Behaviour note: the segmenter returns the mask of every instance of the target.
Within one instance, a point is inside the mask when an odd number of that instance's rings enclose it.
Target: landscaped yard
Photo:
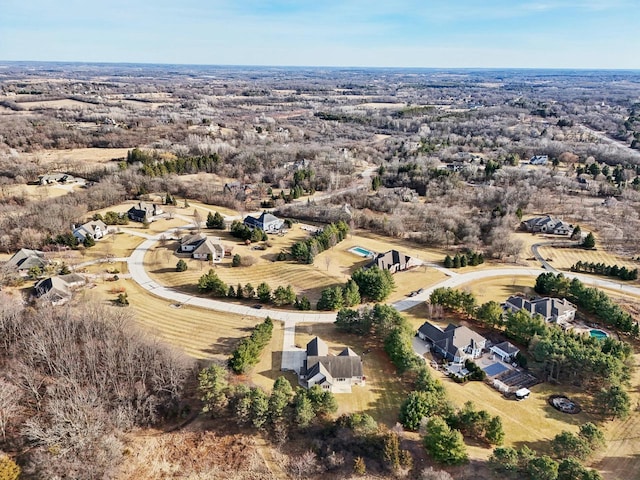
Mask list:
[[[306,295],[314,307],[323,288],[345,283],[355,269],[365,265],[370,261],[348,251],[351,247],[360,246],[379,253],[396,247],[410,255],[414,255],[421,259],[441,258],[440,252],[417,248],[412,245],[408,248],[401,248],[394,239],[389,239],[356,233],[334,247],[317,255],[312,266],[291,261],[274,261],[277,254],[282,251],[287,252],[292,244],[307,237],[310,233],[301,229],[299,224],[295,224],[284,236],[270,235],[269,240],[272,246],[262,250],[254,250],[255,245],[246,245],[231,236],[229,232],[206,229],[202,232],[212,236],[219,236],[225,245],[233,246],[233,255],[237,254],[244,258],[251,257],[255,263],[250,266],[231,268],[231,257],[226,257],[221,264],[211,265],[201,261],[183,257],[189,268],[186,272],[175,272],[175,265],[180,258],[174,254],[178,246],[177,241],[167,241],[164,245],[160,242],[145,256],[145,264],[151,276],[160,283],[194,293],[199,278],[211,268],[215,269],[220,278],[228,284],[235,286],[239,283],[243,285],[250,283],[255,287],[263,281],[274,289],[279,286],[291,285],[298,295]],[[430,267],[417,267],[410,271],[395,274],[396,289],[387,301],[394,301],[403,298],[412,291],[426,287],[444,279],[445,275]]]
[[[318,336],[327,343],[332,354],[337,354],[345,347],[350,347],[358,354],[362,356],[366,385],[362,387],[354,386],[351,394],[336,394],[339,407],[337,415],[354,412],[362,412],[370,414],[379,422],[391,427],[398,421],[399,408],[408,392],[407,388],[395,373],[395,368],[390,362],[386,354],[375,339],[338,332],[333,325],[322,324],[306,325],[299,324],[296,329],[296,344],[303,348],[313,337]]]

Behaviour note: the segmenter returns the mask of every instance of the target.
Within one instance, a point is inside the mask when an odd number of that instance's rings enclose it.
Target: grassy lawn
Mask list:
[[[336,394],[339,407],[337,415],[354,412],[362,412],[370,414],[379,422],[391,427],[398,421],[398,414],[400,406],[409,390],[399,379],[395,372],[395,368],[390,362],[385,352],[377,344],[376,340],[338,332],[333,325],[298,325],[296,329],[296,345],[305,346],[313,337],[318,336],[327,343],[332,354],[337,354],[345,347],[349,347],[362,356],[366,385],[353,387],[352,394]],[[361,355],[368,349],[372,349],[369,353]]]
[[[536,278],[529,276],[514,276],[510,277],[503,277],[489,278],[476,281],[461,286],[459,289],[471,292],[477,299],[479,305],[492,300],[502,304],[509,296],[521,293],[527,295],[535,295],[534,289]]]
[[[102,298],[114,301],[118,293],[110,293],[111,289],[122,287],[126,290],[130,304],[129,308],[134,309],[136,321],[144,329],[182,350],[190,356],[200,359],[212,359],[225,360],[235,347],[240,338],[250,335],[252,328],[262,320],[257,318],[207,310],[184,305],[179,308],[172,307],[171,303],[154,296],[130,280],[122,279],[115,282],[98,281],[96,287],[86,291],[87,295],[97,295]]]
[[[624,266],[630,269],[638,268],[639,264],[627,258],[620,257],[608,252],[601,248],[594,250],[587,250],[576,248],[562,248],[544,247],[540,249],[540,254],[547,258],[552,259],[551,263],[556,268],[560,270],[569,270],[572,265],[579,261],[585,262],[602,263],[609,265],[618,265],[620,268]]]
[[[174,254],[179,244],[175,241],[167,241],[164,245],[159,243],[145,256],[145,263],[151,276],[160,283],[196,294],[196,285],[199,278],[210,268],[214,268],[221,279],[230,285],[251,283],[254,287],[264,281],[272,287],[291,285],[298,295],[306,295],[315,306],[323,288],[346,283],[354,270],[367,264],[369,260],[360,257],[348,251],[352,246],[362,246],[377,252],[399,247],[396,241],[377,237],[371,238],[367,235],[352,235],[333,248],[318,255],[312,265],[301,264],[290,260],[279,262],[274,261],[279,252],[288,250],[292,244],[307,237],[308,233],[295,224],[285,236],[271,235],[269,239],[271,246],[263,250],[253,250],[254,245],[246,245],[224,231],[204,230],[208,235],[221,237],[224,244],[233,247],[233,254],[239,254],[242,258],[252,257],[254,264],[249,266],[233,268],[229,257],[219,264],[212,266],[197,260],[184,258],[190,268],[185,272],[175,272],[175,266],[179,258]],[[400,272],[394,276],[396,288],[388,300],[395,301],[405,297],[411,291],[431,285],[447,277],[443,274],[428,267],[420,267],[407,272]],[[440,258],[440,252],[435,254],[426,249],[417,250],[410,248],[401,250],[424,259],[429,255]]]

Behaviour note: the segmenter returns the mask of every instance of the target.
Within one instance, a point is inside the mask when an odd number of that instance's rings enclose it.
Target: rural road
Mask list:
[[[335,312],[328,313],[289,311],[262,308],[258,309],[248,306],[229,303],[224,301],[190,295],[159,284],[152,279],[145,270],[144,261],[145,254],[162,238],[172,237],[176,229],[172,229],[150,237],[140,244],[126,260],[131,278],[142,287],[154,295],[181,305],[187,304],[202,308],[241,315],[262,318],[268,317],[284,322],[284,332],[282,366],[282,370],[294,370],[299,366],[305,351],[295,346],[295,328],[297,323],[333,323],[337,317]],[[448,278],[434,285],[425,288],[419,294],[395,302],[391,305],[399,311],[405,311],[426,302],[434,289],[442,287],[454,288],[470,283],[490,278],[525,276],[536,277],[545,270],[538,268],[498,268],[478,270],[462,273],[457,273],[435,265],[429,265],[448,275]],[[635,296],[640,296],[640,288],[634,286],[597,278],[581,274],[565,273],[567,278],[577,278],[587,285],[615,290]]]

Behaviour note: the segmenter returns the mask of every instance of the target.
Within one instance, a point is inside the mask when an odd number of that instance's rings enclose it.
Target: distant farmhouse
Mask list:
[[[189,235],[181,239],[179,248],[178,249],[179,253],[191,253],[191,255],[194,259],[205,260],[209,260],[213,262],[220,262],[224,258],[225,252],[225,247],[221,242],[219,237],[209,237],[204,234],[200,233],[201,234]]]
[[[543,165],[541,166],[547,165],[548,161],[548,156],[546,155],[536,155],[532,157],[531,157],[529,161],[529,164],[534,165]]]
[[[140,202],[133,206],[128,210],[127,214],[129,218],[133,221],[140,222],[151,222],[155,220],[157,216],[165,212],[158,206],[159,205]]]
[[[529,232],[536,233],[545,233],[557,235],[568,235],[573,232],[574,226],[563,221],[550,216],[549,214],[545,216],[532,218],[521,223],[521,228]]]
[[[85,284],[85,278],[77,274],[69,274],[65,275],[55,276],[41,280],[34,285],[34,295],[39,298],[44,297],[55,306],[64,304],[70,300],[75,289]]]
[[[337,393],[351,393],[353,385],[365,385],[365,378],[361,359],[351,348],[346,348],[337,356],[329,354],[327,344],[317,336],[306,345],[306,356],[299,374],[300,382],[306,389],[318,384],[322,389]]]
[[[79,179],[68,174],[62,173],[55,173],[43,175],[39,177],[39,185],[47,185],[61,183],[72,183],[80,181]]]
[[[366,268],[377,266],[381,269],[388,270],[392,273],[406,270],[421,265],[420,261],[414,258],[404,254],[396,250],[390,250],[386,252],[378,254]]]
[[[468,359],[474,359],[480,357],[484,348],[486,347],[486,339],[477,333],[465,326],[457,326],[450,324],[443,330],[437,326],[426,321],[418,330],[418,337],[423,340],[431,344],[434,351],[450,361],[457,363],[461,363]]]
[[[91,237],[95,240],[98,240],[108,233],[108,228],[106,224],[101,220],[97,220],[95,221],[91,221],[77,227],[74,226],[73,231],[73,235],[77,238],[79,242],[84,242],[87,237]]]
[[[511,296],[505,301],[504,308],[514,312],[521,310],[525,310],[532,315],[539,315],[544,318],[546,322],[564,323],[573,321],[575,317],[576,307],[567,300],[548,297],[529,300],[520,296]]]
[[[20,276],[27,276],[30,269],[37,266],[41,271],[50,263],[45,257],[44,252],[37,250],[26,249],[22,248],[17,252],[5,263],[4,267],[10,270],[16,271]]]
[[[284,220],[278,218],[272,214],[265,212],[258,217],[247,216],[243,222],[248,228],[253,229],[258,228],[268,233],[272,233],[279,232],[283,228],[284,224]]]

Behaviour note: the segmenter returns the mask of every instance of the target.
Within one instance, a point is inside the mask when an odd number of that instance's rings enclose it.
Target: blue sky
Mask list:
[[[640,0],[274,0],[111,0],[96,2],[84,0],[0,0],[0,60],[34,60],[255,65],[293,65],[421,67],[627,68],[640,69]]]

